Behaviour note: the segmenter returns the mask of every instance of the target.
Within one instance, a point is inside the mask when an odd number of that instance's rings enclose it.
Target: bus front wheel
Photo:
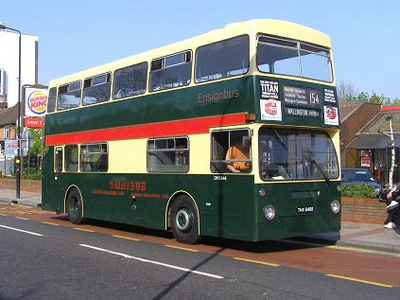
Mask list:
[[[68,195],[67,202],[67,211],[69,220],[74,224],[82,224],[84,221],[82,209],[82,200],[79,192],[76,189],[72,189]]]
[[[188,244],[194,244],[200,241],[200,237],[198,231],[198,221],[197,210],[194,204],[187,195],[181,195],[173,202],[172,207],[170,213],[170,225],[173,233],[177,241]]]

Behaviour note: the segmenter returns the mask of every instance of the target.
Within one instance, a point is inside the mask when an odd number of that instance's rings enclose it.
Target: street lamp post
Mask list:
[[[0,23],[0,30],[7,30],[15,32],[19,34],[19,62],[18,85],[18,113],[17,128],[18,150],[18,156],[15,162],[17,167],[16,170],[16,198],[20,200],[20,193],[21,187],[20,189],[21,181],[21,170],[22,166],[21,159],[22,155],[21,148],[21,123],[22,125],[21,118],[21,42],[22,36],[20,31],[16,29],[4,25],[4,24]]]

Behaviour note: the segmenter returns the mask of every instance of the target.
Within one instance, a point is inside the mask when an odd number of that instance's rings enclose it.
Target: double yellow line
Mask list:
[[[344,276],[337,275],[333,274],[324,274],[328,277],[340,279],[357,282],[372,285],[388,288],[393,288],[393,286],[381,283],[370,281],[355,278]],[[279,267],[280,265],[279,264],[264,262],[265,261],[260,261],[238,257],[234,257],[235,260],[243,261],[248,262],[275,267]]]
[[[359,279],[350,277],[342,276],[331,274],[327,274],[325,275],[329,277],[336,278],[346,280],[363,283],[377,286],[389,288],[393,288],[393,286],[376,282],[375,282],[364,280]]]

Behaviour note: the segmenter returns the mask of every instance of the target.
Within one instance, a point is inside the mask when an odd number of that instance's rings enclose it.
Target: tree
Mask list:
[[[355,102],[356,98],[357,98],[358,92],[354,85],[352,83],[348,82],[341,81],[338,86],[337,89],[338,97],[340,101]]]
[[[358,92],[352,83],[346,82],[341,81],[337,88],[338,97],[340,101],[349,102],[363,103],[367,102],[370,103],[374,103],[389,106],[396,105],[400,105],[400,98],[391,99],[383,95],[384,94],[379,95],[374,92],[373,91],[371,95],[367,92]]]
[[[33,155],[42,155],[43,149],[43,130],[41,129],[32,129],[31,127],[30,131],[31,137],[33,141],[33,145],[30,148],[30,154]]]
[[[393,105],[391,99],[383,95],[378,96],[374,91],[370,97],[369,96],[368,102],[373,103],[375,103],[385,105]]]
[[[400,98],[395,98],[391,101],[393,103],[391,104],[397,106],[400,105]]]

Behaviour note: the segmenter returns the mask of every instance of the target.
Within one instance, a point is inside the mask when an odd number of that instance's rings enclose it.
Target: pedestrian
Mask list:
[[[388,216],[387,220],[389,222],[383,226],[386,228],[393,228],[397,227],[394,218],[395,213],[398,211],[400,199],[400,182],[398,182],[387,195],[386,197],[389,202],[386,208],[388,212]]]

